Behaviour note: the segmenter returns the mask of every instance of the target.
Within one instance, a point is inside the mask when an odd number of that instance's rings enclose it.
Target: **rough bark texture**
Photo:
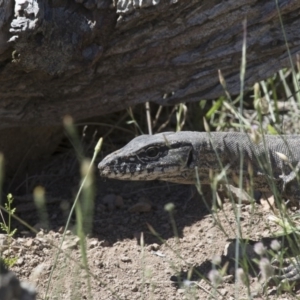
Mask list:
[[[86,0],[71,1],[55,0],[51,1],[21,0],[7,0],[2,2],[1,21],[1,43],[0,104],[1,127],[7,127],[25,125],[46,125],[59,124],[66,113],[80,119],[106,113],[149,100],[164,104],[218,97],[223,92],[218,82],[217,70],[221,69],[226,79],[229,90],[233,93],[238,93],[240,88],[239,75],[243,37],[243,22],[247,17],[247,85],[251,86],[254,82],[267,77],[280,68],[289,65],[287,51],[275,1],[271,0],[258,1],[252,0],[228,1],[206,0],[199,1],[185,0],[115,1],[115,5],[109,0]],[[300,0],[278,0],[291,53],[294,59],[300,48]]]
[[[2,0],[0,7],[0,129],[23,126],[57,126],[65,114],[70,114],[76,119],[82,119],[122,109],[131,105],[148,101],[153,101],[164,104],[215,98],[224,93],[218,81],[217,70],[221,69],[225,77],[229,91],[234,94],[238,93],[240,88],[239,75],[244,31],[242,23],[247,18],[247,62],[246,87],[252,86],[254,82],[265,78],[281,68],[289,65],[288,53],[275,0],[201,0],[49,0]],[[300,0],[278,0],[279,6],[290,51],[293,59],[300,50]]]

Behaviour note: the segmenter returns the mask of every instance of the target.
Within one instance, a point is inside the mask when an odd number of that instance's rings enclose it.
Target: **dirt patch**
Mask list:
[[[51,186],[48,190],[48,215],[51,229],[46,232],[41,230],[37,235],[30,234],[24,227],[17,223],[18,233],[10,248],[4,251],[4,256],[17,257],[17,262],[12,268],[19,278],[35,284],[38,292],[38,299],[42,299],[47,291],[50,299],[124,299],[210,299],[214,294],[217,299],[238,299],[248,298],[246,289],[241,283],[237,290],[235,280],[230,275],[215,291],[205,279],[196,279],[196,285],[184,286],[174,281],[180,273],[187,278],[192,267],[205,267],[217,255],[221,255],[229,239],[236,237],[237,229],[234,211],[235,205],[231,203],[224,203],[224,207],[212,215],[210,209],[212,205],[211,201],[206,204],[198,197],[192,197],[191,187],[161,182],[136,182],[104,181],[97,177],[97,189],[93,222],[93,232],[86,239],[87,255],[90,275],[80,267],[81,259],[79,240],[72,232],[74,225],[68,232],[63,247],[63,252],[57,256],[57,248],[60,243],[69,208],[74,198],[70,191],[75,191],[80,178],[75,175],[57,181],[53,180]],[[278,227],[268,222],[266,217],[271,213],[258,204],[251,205],[241,204],[241,228],[243,237],[258,240],[264,236],[269,236],[278,231]],[[23,213],[19,207],[19,215],[37,229],[41,226],[32,205],[30,209],[23,202]],[[260,287],[256,278],[250,278],[251,292],[259,299],[264,299],[268,296],[260,294]],[[275,288],[270,288],[267,292],[269,299],[277,299]],[[171,202],[175,205],[172,215],[165,210],[165,205]],[[294,299],[295,295],[285,294],[283,299]],[[143,208],[148,207],[147,212],[138,212],[137,206]],[[49,280],[52,267],[56,266],[50,283]],[[211,200],[211,195],[207,192],[205,200]],[[189,279],[194,280],[193,276]]]
[[[222,254],[229,239],[235,239],[238,231],[235,214],[236,205],[231,203],[223,203],[223,208],[215,210],[212,215],[213,198],[209,189],[204,191],[205,199],[195,196],[191,186],[162,182],[126,182],[109,180],[103,181],[95,170],[95,198],[93,216],[84,216],[86,224],[92,223],[93,230],[86,239],[86,250],[89,268],[89,273],[82,268],[82,257],[79,240],[76,234],[76,216],[72,216],[71,225],[62,246],[63,251],[58,254],[58,248],[61,244],[62,234],[80,183],[79,167],[73,151],[69,151],[68,144],[56,157],[52,157],[48,165],[38,174],[27,177],[12,190],[6,190],[15,196],[18,216],[39,231],[35,236],[24,226],[15,220],[11,226],[18,229],[10,247],[4,249],[3,256],[17,258],[16,264],[11,268],[21,281],[27,281],[35,285],[38,293],[37,299],[44,299],[46,294],[52,299],[213,299],[248,299],[247,290],[241,283],[238,287],[232,275],[225,276],[225,280],[215,291],[205,278],[200,278],[193,270],[200,270],[205,277],[212,268],[211,260]],[[270,213],[268,206],[257,204],[252,205],[243,203],[240,207],[241,215],[240,227],[243,238],[258,240],[278,232],[278,227],[268,222],[267,217]],[[48,230],[41,230],[46,224],[40,220],[32,195],[33,189],[38,185],[45,187],[47,204]],[[250,292],[258,299],[278,299],[275,288],[269,288],[265,294],[261,294],[261,288],[256,277],[250,277]],[[130,137],[119,135],[116,143],[106,144],[104,149],[107,154],[123,145]],[[294,294],[286,293],[279,299],[294,299],[300,293],[295,289]],[[170,213],[164,209],[167,203],[174,203],[174,210]],[[89,149],[95,148],[91,142]]]

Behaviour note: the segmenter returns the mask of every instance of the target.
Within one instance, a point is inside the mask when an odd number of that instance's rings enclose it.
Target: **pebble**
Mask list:
[[[137,292],[138,290],[138,288],[135,284],[131,289],[132,292]]]
[[[148,244],[147,249],[148,251],[152,251],[151,250],[155,251],[159,250],[160,247],[161,246],[156,243],[154,243],[149,245]]]
[[[151,204],[143,202],[140,202],[130,207],[128,211],[132,213],[135,212],[150,212],[152,208]]]
[[[33,269],[31,273],[30,278],[32,281],[36,280],[40,277],[44,270],[45,270],[46,266],[44,263],[40,263],[42,264],[39,264]]]
[[[111,244],[109,241],[105,240],[101,241],[100,242],[100,246],[104,247],[108,247],[112,245]]]
[[[96,209],[97,213],[100,213],[105,211],[106,209],[105,205],[101,204],[97,204]]]
[[[18,258],[18,259],[16,263],[16,264],[20,266],[21,265],[24,263],[24,259],[22,258]]]
[[[121,196],[118,196],[114,194],[108,194],[104,196],[102,200],[103,203],[108,209],[110,211],[114,210],[115,208],[119,208],[123,207],[124,204],[123,199]]]
[[[107,207],[109,211],[113,210],[115,207],[115,201],[116,195],[114,194],[107,194],[109,195],[105,195],[102,200],[103,204]]]
[[[128,256],[122,255],[124,256],[120,256],[122,257],[120,258],[122,262],[131,262],[131,260]]]
[[[179,294],[184,294],[185,292],[185,290],[183,289],[178,289],[177,292]]]
[[[62,226],[58,229],[58,233],[62,234],[64,231],[64,227]],[[56,236],[57,238],[57,234],[55,234]]]
[[[219,290],[220,294],[223,296],[224,296],[229,292],[224,288],[223,288]]]
[[[36,236],[42,238],[40,237],[44,237],[44,235],[45,235],[43,231],[42,230],[40,231],[36,234]]]
[[[75,238],[69,239],[64,241],[61,248],[63,250],[72,249],[76,249],[79,243],[79,238],[77,237],[73,237]]]
[[[122,197],[120,196],[116,196],[115,200],[115,204],[117,208],[122,208],[124,206],[124,202]]]
[[[234,280],[234,276],[232,275],[227,275],[222,277],[223,281],[223,282],[228,283],[232,283]]]
[[[89,248],[93,248],[97,247],[98,243],[98,241],[96,240],[92,240],[89,244]]]

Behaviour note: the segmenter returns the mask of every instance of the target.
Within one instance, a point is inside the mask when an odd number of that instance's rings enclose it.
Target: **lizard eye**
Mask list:
[[[147,156],[151,158],[153,158],[157,156],[159,152],[158,148],[156,147],[151,147],[149,148],[145,151]]]

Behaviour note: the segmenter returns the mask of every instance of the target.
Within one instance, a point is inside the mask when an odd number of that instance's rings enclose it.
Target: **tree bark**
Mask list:
[[[0,111],[1,127],[8,127],[26,125],[58,125],[65,114],[71,114],[76,120],[111,112],[139,103],[150,101],[165,104],[216,98],[224,92],[219,82],[217,69],[221,69],[226,80],[229,91],[234,94],[239,93],[240,87],[239,79],[243,40],[243,22],[247,20],[247,60],[246,87],[250,87],[254,83],[271,75],[282,67],[289,66],[288,52],[275,0],[239,0],[220,1],[204,0],[200,1],[184,0],[118,0],[113,2],[108,0],[77,0],[77,2],[64,0],[41,1],[31,0],[17,0],[13,6],[13,0],[4,0],[2,4],[2,10],[0,15],[1,27]],[[300,0],[278,0],[280,11],[289,48],[293,61],[300,50]]]
[[[53,0],[2,0],[0,11],[0,129],[24,126],[36,126],[43,127],[60,125],[63,115],[69,114],[77,120],[117,111],[129,106],[148,101],[152,101],[165,105],[218,97],[224,93],[218,78],[218,69],[222,71],[230,93],[238,94],[240,90],[240,69],[244,34],[246,34],[247,60],[246,80],[245,87],[249,88],[256,82],[269,76],[279,69],[290,65],[288,49],[294,62],[300,50],[300,0],[278,0],[278,9],[274,0],[231,0],[225,1],[211,0]],[[246,20],[246,33],[242,26]],[[280,16],[283,22],[283,28],[280,22]]]

